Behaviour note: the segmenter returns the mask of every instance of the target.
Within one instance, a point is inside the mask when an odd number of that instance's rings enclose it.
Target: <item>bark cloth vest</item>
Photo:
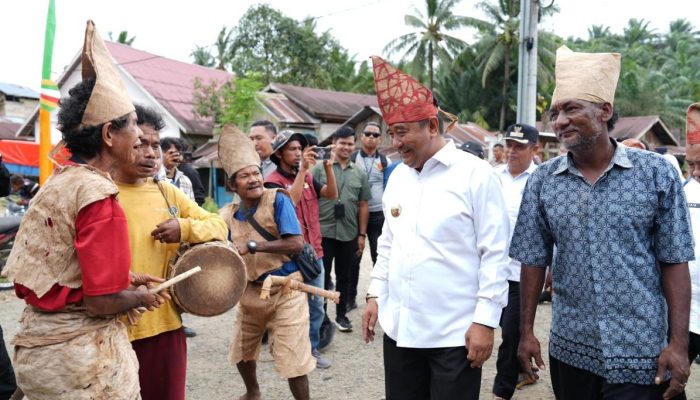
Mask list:
[[[256,254],[247,254],[243,256],[246,267],[247,280],[252,282],[262,275],[279,268],[286,262],[290,260],[289,255],[256,252]],[[267,241],[246,221],[240,221],[232,217],[239,209],[239,204],[229,204],[220,210],[220,215],[226,222],[231,234],[233,242],[238,243],[246,243],[251,240],[258,242],[262,242]],[[263,194],[259,202],[254,215],[255,220],[264,228],[274,236],[280,238],[279,231],[274,218],[274,205],[276,194],[279,191],[288,196],[287,192],[281,189],[264,189]]]
[[[303,188],[301,198],[295,209],[297,217],[302,229],[305,242],[312,245],[318,258],[323,258],[322,239],[320,228],[320,216],[318,198],[314,185],[313,174],[307,173],[305,177],[304,187]],[[292,187],[295,177],[284,176],[277,170],[266,178],[266,182],[278,184],[288,190]]]
[[[3,273],[9,279],[30,289],[40,298],[55,284],[73,289],[82,287],[81,273],[76,251],[74,247],[75,235],[75,222],[80,210],[90,204],[118,193],[118,188],[106,174],[95,169],[84,165],[70,165],[62,168],[51,177],[35,196],[23,219]]]

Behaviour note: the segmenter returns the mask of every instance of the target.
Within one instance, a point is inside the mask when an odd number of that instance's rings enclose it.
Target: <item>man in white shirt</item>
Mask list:
[[[509,224],[498,179],[487,162],[457,149],[454,143],[443,138],[438,108],[430,90],[378,57],[372,57],[378,102],[394,147],[401,156],[403,164],[396,167],[384,193],[383,204],[386,220],[378,245],[378,258],[372,273],[363,320],[363,335],[366,342],[373,341],[377,319],[385,332],[383,340],[386,400],[431,400],[479,399],[481,368],[493,349],[494,328],[498,326],[502,308],[506,305],[508,287],[506,277],[508,260]],[[452,121],[447,130],[456,122],[456,117],[448,115]]]
[[[516,223],[526,183],[530,175],[537,167],[533,159],[539,149],[539,133],[536,128],[525,124],[514,124],[508,127],[505,135],[506,159],[506,165],[496,169],[497,174],[502,184],[503,194],[512,231]],[[502,331],[502,342],[498,350],[497,363],[497,371],[493,388],[494,399],[510,399],[516,387],[520,370],[520,364],[517,353],[520,336],[519,332],[520,316],[520,274],[521,264],[516,260],[510,259],[508,275],[508,304],[503,310],[500,323]]]
[[[690,179],[683,185],[688,204],[695,242],[695,260],[689,262],[689,266],[691,281],[691,306],[689,322],[689,340],[688,344],[689,358],[691,362],[700,354],[700,266],[699,262],[700,258],[700,103],[695,103],[688,108],[686,130],[686,162],[688,163]]]

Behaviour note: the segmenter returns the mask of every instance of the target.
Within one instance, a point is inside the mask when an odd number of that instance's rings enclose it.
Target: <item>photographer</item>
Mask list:
[[[334,155],[328,148],[328,157],[323,162],[323,166],[328,178],[328,184],[323,184],[313,177],[309,169],[317,164],[317,158],[324,158],[320,151],[314,146],[308,146],[306,137],[301,134],[286,130],[279,133],[272,144],[273,153],[269,158],[277,165],[277,169],[266,178],[265,188],[282,188],[287,190],[295,206],[296,214],[303,231],[304,241],[312,245],[316,253],[317,259],[321,272],[318,277],[306,283],[324,289],[323,253],[319,215],[319,197],[333,200],[337,199],[338,195],[333,169]],[[309,296],[310,324],[310,338],[313,355],[317,362],[317,368],[325,369],[331,366],[331,362],[321,356],[318,350],[320,342],[320,330],[325,314],[323,306],[324,300],[318,296]]]
[[[353,290],[351,286],[352,268],[359,268],[356,259],[364,250],[369,213],[368,204],[371,194],[367,176],[350,158],[355,146],[355,131],[348,127],[343,127],[334,133],[333,139],[335,158],[333,170],[338,190],[338,200],[319,199],[324,265],[328,267],[325,272],[325,285],[328,290],[332,285],[330,274],[331,267],[335,258],[336,290],[341,293],[340,300],[336,307],[336,325],[341,332],[352,332],[352,325],[346,316],[347,310],[346,305],[355,299],[348,299]],[[312,171],[314,178],[323,183],[331,182],[324,169],[318,164]],[[326,317],[324,324],[330,323]]]

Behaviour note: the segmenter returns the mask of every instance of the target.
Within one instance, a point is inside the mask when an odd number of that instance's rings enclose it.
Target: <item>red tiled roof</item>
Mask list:
[[[345,121],[366,106],[377,106],[376,96],[345,92],[341,92],[311,88],[276,83],[272,83],[264,90],[268,92],[281,93],[285,95],[293,102],[307,112],[319,119],[330,121],[341,122]]]
[[[231,79],[232,75],[228,72],[170,59],[156,55],[121,44],[107,41],[107,47],[117,63],[121,66],[186,129],[186,133],[211,134],[212,124],[210,119],[196,118],[193,113],[194,103],[194,82],[197,77],[205,84],[213,82],[222,83]]]

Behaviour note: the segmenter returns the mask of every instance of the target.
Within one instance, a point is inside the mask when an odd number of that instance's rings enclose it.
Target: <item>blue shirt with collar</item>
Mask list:
[[[570,155],[558,157],[543,164],[533,173],[527,184],[511,243],[510,256],[526,264],[543,267],[552,264],[552,246],[557,245],[556,266],[553,272],[553,314],[550,339],[550,355],[560,361],[603,377],[610,383],[654,384],[658,356],[667,344],[667,306],[661,283],[660,262],[669,264],[686,262],[695,258],[689,216],[682,183],[672,165],[658,154],[616,145],[616,149],[608,167],[594,184],[589,184],[574,164]]]

